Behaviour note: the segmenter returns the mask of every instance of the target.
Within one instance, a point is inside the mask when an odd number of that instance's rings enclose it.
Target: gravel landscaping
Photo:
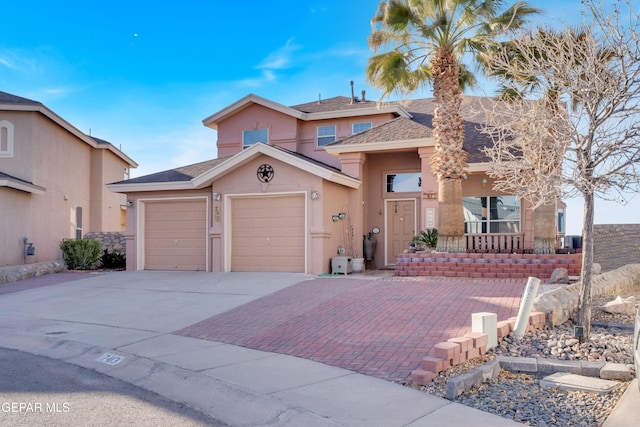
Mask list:
[[[601,296],[593,299],[591,339],[581,345],[573,335],[573,325],[570,321],[552,329],[539,330],[527,333],[521,341],[509,336],[496,347],[483,356],[454,367],[442,373],[431,383],[425,386],[409,385],[414,388],[442,397],[446,397],[446,384],[448,380],[495,359],[499,356],[532,357],[565,360],[588,360],[624,364],[633,370],[633,326],[634,316],[606,313],[599,307],[618,296],[625,298],[633,296],[640,302],[640,287],[621,294]],[[621,387],[604,395],[540,387],[540,379],[534,375],[512,373],[502,370],[498,378],[486,381],[455,398],[456,402],[504,417],[531,426],[579,426],[583,427],[602,426],[631,381],[621,381]],[[595,326],[601,324],[610,326]]]

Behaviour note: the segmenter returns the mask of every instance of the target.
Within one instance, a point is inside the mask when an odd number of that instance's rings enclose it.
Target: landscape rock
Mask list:
[[[601,274],[601,265],[598,263],[593,263],[592,266],[592,274],[595,275]]]
[[[604,311],[609,313],[616,314],[621,314],[632,315],[636,312],[635,303],[635,297],[631,296],[623,300],[619,295],[616,299],[605,304],[601,307]]]
[[[556,268],[552,273],[550,279],[549,278],[549,283],[554,284],[568,284],[569,282],[569,277],[568,270],[565,268]]]

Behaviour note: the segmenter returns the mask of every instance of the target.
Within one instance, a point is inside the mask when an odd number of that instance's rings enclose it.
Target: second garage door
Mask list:
[[[232,199],[231,229],[232,233],[231,264],[231,271],[305,272],[305,196],[296,194]]]
[[[206,271],[206,203],[204,199],[187,199],[171,201],[154,201],[145,203],[145,253],[145,270],[191,270]]]

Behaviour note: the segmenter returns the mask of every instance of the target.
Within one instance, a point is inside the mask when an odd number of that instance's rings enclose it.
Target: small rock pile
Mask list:
[[[507,337],[495,348],[491,350],[494,354],[519,357],[537,357],[564,360],[575,360],[602,361],[626,364],[633,364],[633,332],[627,329],[592,327],[590,341],[581,344],[573,335],[573,325],[569,322],[551,330],[539,330],[528,334],[518,341],[511,336]]]

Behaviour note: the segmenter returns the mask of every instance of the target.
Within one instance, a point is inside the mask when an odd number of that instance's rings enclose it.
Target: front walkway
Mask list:
[[[526,279],[467,279],[438,277],[424,278],[345,278],[341,276],[313,280],[300,283],[185,328],[175,334],[221,342],[266,351],[296,356],[391,381],[406,381],[435,344],[470,332],[472,312],[495,312],[501,321],[517,315],[519,302],[526,283]]]

